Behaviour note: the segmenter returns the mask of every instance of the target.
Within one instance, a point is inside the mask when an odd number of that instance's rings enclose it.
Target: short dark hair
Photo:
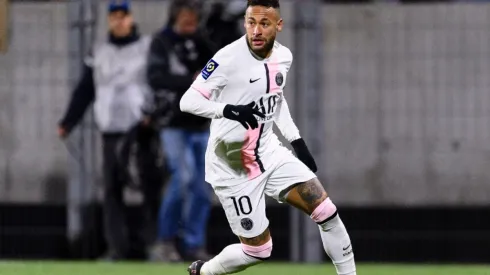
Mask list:
[[[196,3],[196,1],[186,0],[173,0],[170,5],[167,25],[170,26],[174,24],[177,19],[178,16],[182,10],[186,9],[190,10],[194,12],[199,16],[200,15],[200,11],[199,7]]]
[[[261,6],[269,8],[279,9],[280,7],[279,0],[247,0],[247,7],[254,6]]]

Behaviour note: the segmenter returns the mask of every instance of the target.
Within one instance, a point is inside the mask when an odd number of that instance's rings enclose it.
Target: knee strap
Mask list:
[[[271,255],[273,246],[272,240],[271,238],[268,242],[260,246],[251,246],[244,244],[242,244],[242,249],[244,253],[252,257],[256,258],[260,260],[264,260],[268,259]]]
[[[316,222],[318,224],[322,224],[333,218],[337,215],[337,209],[336,207],[333,203],[330,198],[327,198],[319,205],[317,207],[310,216],[312,220]]]

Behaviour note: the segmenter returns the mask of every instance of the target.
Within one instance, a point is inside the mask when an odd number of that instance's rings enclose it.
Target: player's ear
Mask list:
[[[279,20],[276,27],[277,32],[281,32],[283,28],[283,20],[282,18],[280,19]]]

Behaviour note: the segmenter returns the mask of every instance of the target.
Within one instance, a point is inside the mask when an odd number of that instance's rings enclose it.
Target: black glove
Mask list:
[[[255,106],[255,101],[247,105],[229,105],[229,104],[225,106],[223,112],[223,116],[228,119],[237,121],[241,123],[243,127],[248,128],[254,129],[258,128],[258,124],[257,120],[254,115],[264,118],[266,116],[259,111],[259,110],[254,108]]]
[[[302,138],[299,138],[299,139],[292,141],[291,144],[299,160],[300,160],[309,168],[314,172],[318,171],[317,170],[317,167],[315,161],[308,148],[305,142]]]

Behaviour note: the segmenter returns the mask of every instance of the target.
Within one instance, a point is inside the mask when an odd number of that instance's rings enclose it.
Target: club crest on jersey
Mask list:
[[[215,61],[212,58],[201,71],[202,76],[206,81],[212,73],[218,68],[219,64]]]
[[[278,73],[277,73],[275,77],[275,81],[278,86],[281,86],[283,83],[284,78],[282,73],[280,72]]]
[[[242,220],[241,218],[241,224],[242,228],[243,228],[248,231],[252,229],[253,227],[253,221],[251,219],[247,218],[243,218]]]

